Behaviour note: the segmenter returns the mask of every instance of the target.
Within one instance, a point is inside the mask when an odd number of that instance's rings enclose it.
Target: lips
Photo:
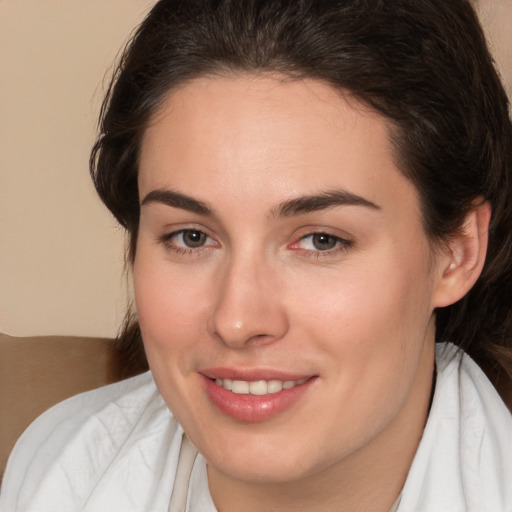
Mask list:
[[[216,408],[229,417],[240,421],[255,422],[268,420],[281,414],[296,404],[308,392],[317,376],[291,375],[284,374],[277,372],[241,372],[225,369],[205,370],[199,374],[203,383],[207,396]]]

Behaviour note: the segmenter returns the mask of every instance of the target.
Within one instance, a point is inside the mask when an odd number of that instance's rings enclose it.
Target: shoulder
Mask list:
[[[504,439],[512,439],[512,415],[494,387],[482,370],[472,358],[457,347],[449,343],[442,343],[437,345],[437,358],[439,397],[440,404],[449,407],[454,400],[458,402],[461,419],[464,423],[476,423],[485,424],[487,428],[502,430]]]
[[[2,487],[1,510],[76,510],[81,510],[84,503],[90,502],[106,483],[113,489],[126,476],[125,471],[137,465],[139,473],[139,483],[144,480],[144,469],[152,460],[156,465],[161,455],[163,442],[165,450],[172,450],[172,444],[178,451],[181,440],[180,428],[163,401],[149,372],[139,376],[73,397],[51,408],[32,423],[18,441],[10,457]]]
[[[439,401],[442,417],[446,418],[456,410],[459,417],[459,426],[458,430],[461,464],[469,488],[480,489],[482,494],[507,495],[507,510],[512,510],[512,415],[493,385],[478,365],[466,354],[452,346],[448,345],[447,349],[455,352],[455,356],[446,360],[441,359],[441,364],[446,364],[440,379],[444,392]]]
[[[437,375],[435,392],[426,426],[404,488],[400,510],[421,510],[425,512],[436,512],[440,510],[449,510],[453,512],[504,512],[512,509],[512,415],[484,373],[470,357],[452,344],[438,344],[436,357]]]

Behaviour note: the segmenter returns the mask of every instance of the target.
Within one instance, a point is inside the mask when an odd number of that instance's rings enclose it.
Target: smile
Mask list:
[[[293,388],[306,382],[307,378],[304,378],[296,381],[292,380],[280,381],[282,380],[269,380],[247,381],[217,378],[215,381],[216,385],[236,394],[262,396],[276,393]]]
[[[256,422],[268,420],[283,413],[294,406],[297,402],[301,402],[318,380],[318,376],[278,375],[271,375],[265,376],[260,374],[267,372],[258,371],[259,375],[247,375],[245,380],[241,380],[242,375],[237,371],[206,371],[207,375],[199,374],[207,396],[216,409],[222,413],[234,419],[249,422]],[[218,373],[231,374],[226,376]],[[252,372],[243,372],[247,374]]]

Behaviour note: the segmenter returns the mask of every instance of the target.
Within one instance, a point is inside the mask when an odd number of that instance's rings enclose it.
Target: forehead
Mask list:
[[[397,169],[387,123],[381,116],[355,99],[318,80],[288,80],[283,77],[261,76],[235,76],[231,77],[205,77],[191,81],[170,93],[149,124],[142,142],[139,173],[139,188],[141,196],[156,188],[176,188],[201,199],[213,201],[227,196],[246,202],[250,197],[267,203],[282,201],[299,194],[342,188],[354,194],[363,195],[370,201],[377,203],[388,193],[390,201],[400,191],[416,201],[415,190]]]

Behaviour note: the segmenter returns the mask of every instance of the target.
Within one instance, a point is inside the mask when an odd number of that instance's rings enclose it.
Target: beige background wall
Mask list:
[[[95,130],[95,122],[102,93],[102,79],[124,40],[155,0],[0,0],[0,331],[14,335],[69,334],[95,336],[113,336],[126,308],[126,289],[122,269],[123,238],[115,223],[94,194],[88,174],[87,161]],[[512,84],[512,0],[480,0],[482,17],[489,30],[502,71],[508,82]]]
[[[122,272],[123,237],[110,216],[95,195],[88,174],[88,152],[94,137],[96,118],[102,94],[102,80],[123,42],[153,2],[149,0],[0,0],[0,330],[13,335],[64,334],[107,336],[115,334],[125,309],[125,282]]]
[[[508,94],[512,99],[512,0],[476,0],[475,3],[480,16],[481,21],[486,31],[489,42],[505,84]]]

